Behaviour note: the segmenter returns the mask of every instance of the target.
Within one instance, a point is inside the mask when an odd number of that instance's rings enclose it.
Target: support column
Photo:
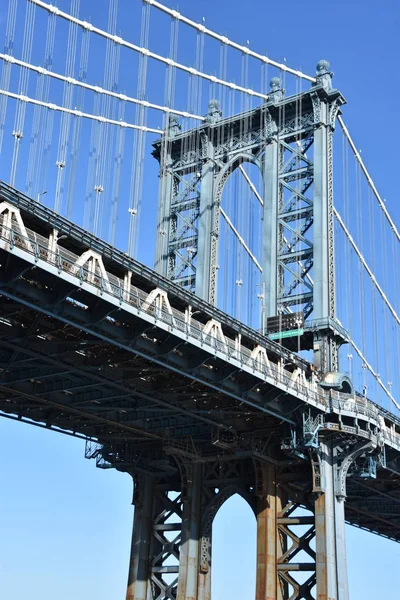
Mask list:
[[[313,319],[325,319],[329,317],[329,244],[333,241],[329,239],[328,224],[328,138],[329,133],[327,120],[328,105],[319,100],[321,116],[321,123],[314,133],[314,232],[313,277],[314,282],[313,291]]]
[[[152,530],[153,502],[154,492],[154,480],[149,476],[142,476],[135,481],[134,503],[135,505],[133,531],[126,600],[147,600],[150,581],[150,545]]]
[[[171,207],[174,191],[174,176],[172,172],[172,159],[171,154],[173,138],[179,133],[181,128],[175,115],[171,115],[161,144],[160,157],[160,181],[159,188],[158,209],[157,230],[156,234],[155,271],[165,276],[168,276],[168,241],[170,237],[170,229]]]
[[[333,169],[332,139],[336,116],[340,107],[345,101],[338,91],[332,89],[332,74],[329,70],[329,61],[321,60],[317,65],[316,82],[311,97],[313,107],[315,127],[314,136],[314,169],[313,228],[314,232],[313,271],[313,319],[325,321],[325,325],[321,325],[321,331],[314,337],[314,364],[320,372],[339,371],[337,343],[327,328],[328,320],[335,317],[334,245],[333,186],[332,167]]]
[[[346,551],[344,527],[344,499],[335,494],[335,476],[334,453],[332,445],[323,441],[320,446],[321,450],[321,465],[324,478],[325,492],[320,495],[315,503],[316,551],[317,600],[349,600],[347,576]]]
[[[262,251],[263,287],[265,291],[264,301],[265,317],[277,316],[277,305],[278,283],[277,276],[278,268],[277,264],[278,252],[278,223],[277,219],[278,211],[279,192],[278,171],[278,154],[279,144],[277,139],[271,139],[265,149],[263,168],[264,190],[263,225]]]
[[[279,581],[278,566],[278,560],[283,555],[282,541],[280,538],[278,530],[278,517],[282,509],[282,493],[277,486],[276,477],[276,469],[272,466],[266,466],[264,470],[265,496],[258,499],[257,516],[257,563],[256,586],[256,600],[283,600],[282,592],[282,588]]]
[[[183,508],[182,527],[179,568],[179,572],[177,600],[196,600],[198,596],[199,553],[201,517],[201,464],[193,464],[188,470],[187,493],[183,500],[184,507]]]
[[[200,572],[199,577],[198,595],[197,600],[211,600],[211,567],[208,572]],[[211,544],[211,539],[210,542]]]
[[[318,98],[314,98],[314,103],[319,109],[313,111],[319,115],[320,123],[314,133],[314,244],[313,267],[313,318],[327,321],[329,317],[334,316],[330,314],[330,278],[329,257],[330,247],[333,243],[333,234],[329,230],[329,193],[330,195],[328,173],[332,166],[328,163],[332,160],[328,155],[328,138],[331,134],[329,122],[329,105]],[[332,340],[323,332],[317,332],[314,338],[314,363],[316,368],[324,373],[332,371],[335,363],[335,350],[332,346]]]
[[[196,271],[196,281],[195,294],[206,301],[210,301],[212,296],[211,283],[212,270],[216,267],[212,258],[212,240],[215,212],[219,208],[215,206],[214,189],[214,167],[213,156],[214,152],[212,143],[205,131],[202,137],[202,149],[203,161],[200,194],[200,207],[198,221],[198,241]]]
[[[347,562],[347,558],[345,536],[345,510],[344,512],[345,500],[342,498],[338,498],[336,502],[335,521],[335,527],[336,543],[339,550],[337,558],[338,586],[339,600],[348,600],[349,598]]]

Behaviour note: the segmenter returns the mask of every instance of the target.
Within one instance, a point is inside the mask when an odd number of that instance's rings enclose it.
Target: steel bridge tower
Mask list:
[[[172,115],[163,137],[154,144],[154,154],[160,163],[160,183],[157,234],[156,270],[212,304],[216,304],[220,207],[223,188],[230,174],[245,161],[258,165],[263,177],[263,220],[262,273],[268,317],[289,314],[293,308],[302,311],[312,326],[310,349],[314,350],[314,364],[329,386],[339,389],[345,380],[338,372],[338,346],[344,342],[335,325],[335,303],[333,233],[332,144],[336,117],[345,101],[340,92],[332,87],[332,74],[327,61],[319,61],[316,83],[300,94],[286,98],[280,80],[273,77],[268,102],[246,113],[223,119],[218,102],[211,100],[204,124],[194,130],[182,131],[177,119]],[[340,436],[318,435],[323,424],[305,408],[299,429],[282,431],[280,452],[273,457],[266,448],[255,448],[250,454],[237,452],[224,461],[222,448],[229,448],[233,440],[219,436],[213,441],[214,455],[198,457],[190,444],[169,444],[168,451],[179,466],[179,475],[171,478],[135,472],[135,518],[127,600],[211,600],[211,554],[213,518],[221,505],[234,493],[239,493],[253,508],[257,521],[257,567],[256,600],[292,600],[296,599],[349,600],[344,533],[344,506],[347,474],[354,461],[369,449],[370,441],[342,443]],[[294,458],[301,455],[308,466],[299,470]],[[179,567],[166,565],[168,555],[179,561]],[[295,263],[301,266],[301,277],[291,267]],[[166,584],[167,575],[175,574],[178,579]]]
[[[218,101],[212,99],[203,125],[195,129],[182,132],[176,116],[171,116],[163,138],[155,143],[154,154],[160,163],[160,182],[155,269],[177,283],[188,288],[204,300],[216,305],[217,294],[218,248],[222,192],[229,176],[244,162],[254,163],[262,173],[263,189],[262,275],[266,318],[302,310],[306,319],[311,316],[315,331],[313,348],[315,366],[323,372],[338,371],[337,347],[342,341],[335,328],[335,307],[333,217],[332,140],[337,115],[345,101],[340,92],[332,87],[332,77],[328,62],[321,60],[317,66],[316,84],[300,94],[285,98],[280,78],[271,79],[271,90],[267,103],[250,111],[223,120]]]

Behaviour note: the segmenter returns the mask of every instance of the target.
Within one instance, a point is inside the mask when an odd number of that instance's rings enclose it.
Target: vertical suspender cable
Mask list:
[[[128,254],[136,257],[138,249],[138,234],[140,219],[140,214],[143,180],[144,155],[145,147],[145,134],[143,130],[137,130],[134,135],[134,157],[131,175],[131,185],[129,197],[129,211],[130,217],[129,224],[128,247]],[[145,99],[146,93],[148,57],[142,54],[139,59],[139,68],[137,88],[137,98],[141,100]],[[149,42],[150,14],[149,5],[143,4],[142,12],[141,42],[142,46],[147,48]],[[167,95],[169,101],[165,104],[170,107],[173,103],[174,97],[175,77],[174,68],[169,66],[169,77],[167,74],[168,88]],[[177,52],[178,34],[177,36],[178,21],[173,19],[171,25],[171,58],[176,58]],[[142,126],[146,124],[147,110],[143,105],[138,105],[136,109],[136,120],[138,124]]]
[[[55,112],[47,107],[37,107],[41,109],[39,114],[40,118],[39,126],[40,130],[37,148],[37,152],[34,158],[33,176],[34,182],[32,189],[34,197],[41,192],[47,189],[47,180],[53,134],[54,117]],[[45,65],[50,72],[53,67],[53,59],[55,42],[57,19],[55,14],[49,12],[48,29],[46,43],[46,54]],[[50,90],[50,77],[45,77],[43,83],[43,97],[48,101]],[[31,152],[35,154],[33,147]]]
[[[102,237],[104,235],[103,228],[105,211],[108,215],[108,204],[111,198],[112,203],[112,189],[110,186],[110,173],[112,162],[110,159],[110,155],[114,148],[115,144],[115,137],[117,133],[117,127],[108,123],[103,123],[101,126],[102,137],[100,147],[99,167],[96,184],[97,190],[101,187],[101,192],[96,191],[96,209],[95,230],[96,234]],[[114,91],[118,88],[119,71],[120,45],[109,39],[108,38],[106,46],[104,85],[105,89]],[[118,5],[118,0],[109,1],[108,32],[116,34],[117,27]],[[108,95],[103,95],[102,100],[102,115],[110,119],[116,113],[116,100]]]
[[[23,137],[23,131],[25,120],[26,106],[26,102],[19,100],[17,102],[16,111],[13,134],[14,140],[14,146],[10,178],[10,183],[13,187],[15,183],[21,141]],[[22,61],[29,63],[31,60],[36,9],[36,5],[28,2],[26,6],[26,11],[22,55]],[[29,74],[30,72],[28,68],[22,67],[20,72],[19,85],[19,94],[27,95],[28,90]]]
[[[79,156],[81,143],[82,125],[82,119],[78,117],[74,116],[69,157],[69,162],[70,166],[69,171],[66,210],[66,214],[67,218],[71,219],[73,214],[74,206],[74,201],[76,190],[76,179],[79,166]],[[81,82],[85,82],[87,77],[90,43],[90,33],[88,29],[83,29],[81,35],[80,61],[78,79]],[[78,110],[84,109],[85,92],[85,88],[79,87],[76,99],[76,106]]]
[[[43,159],[44,161],[44,145],[47,117],[50,111],[46,107],[35,105],[33,112],[32,130],[31,135],[26,182],[26,191],[28,195],[35,198],[43,189],[41,186],[40,175]],[[54,13],[48,12],[47,25],[46,41],[43,67],[48,71],[52,71],[53,61],[55,41],[55,35],[57,19]],[[38,73],[35,98],[47,102],[49,101],[50,79],[48,76],[42,73]]]
[[[60,125],[58,147],[56,164],[57,172],[56,188],[54,210],[59,213],[63,213],[63,198],[65,174],[67,167],[67,156],[69,133],[70,129],[71,115],[65,112],[61,114]],[[71,22],[69,24],[65,73],[68,78],[74,76],[77,41],[78,27],[75,23]],[[74,86],[68,82],[64,82],[62,105],[67,108],[72,108],[72,103],[74,91]],[[72,15],[77,17],[79,13],[80,0],[72,0],[71,5],[71,11]]]
[[[9,0],[9,4],[6,27],[6,33],[4,49],[4,54],[13,55],[16,20],[16,16],[17,12],[18,0]],[[0,98],[0,157],[1,155],[5,124],[8,97],[3,94]],[[9,90],[12,63],[7,61],[3,61],[0,82],[0,88],[7,91]]]

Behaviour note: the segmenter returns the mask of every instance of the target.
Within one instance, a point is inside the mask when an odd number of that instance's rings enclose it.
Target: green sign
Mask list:
[[[292,337],[301,335],[304,333],[304,329],[297,329],[295,330],[283,331],[267,335],[270,340],[274,340],[279,339]]]

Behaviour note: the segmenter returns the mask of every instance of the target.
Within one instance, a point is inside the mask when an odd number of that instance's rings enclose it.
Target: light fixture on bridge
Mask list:
[[[45,190],[43,191],[39,193],[38,193],[37,197],[37,201],[40,201],[40,197],[47,194],[47,190]]]

